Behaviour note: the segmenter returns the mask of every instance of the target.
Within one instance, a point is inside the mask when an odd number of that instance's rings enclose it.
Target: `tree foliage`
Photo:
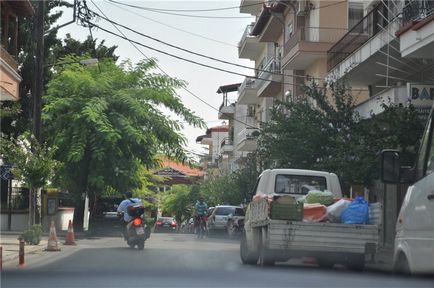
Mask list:
[[[343,83],[337,83],[329,89],[315,85],[306,88],[305,98],[297,102],[277,102],[272,111],[271,120],[263,125],[258,142],[258,153],[260,162],[264,163],[264,168],[293,168],[322,170],[336,173],[340,178],[344,188],[348,188],[352,184],[362,184],[369,185],[375,177],[377,166],[377,158],[381,150],[388,148],[396,148],[402,151],[406,160],[411,162],[414,157],[423,126],[415,110],[411,106],[407,107],[383,103],[384,112],[378,115],[371,115],[371,119],[361,119],[355,109],[355,100],[347,86]]]
[[[163,194],[160,205],[164,214],[172,215],[178,223],[181,223],[193,216],[193,208],[195,204],[199,197],[199,192],[196,186],[182,185],[174,185],[171,189]]]
[[[191,125],[202,127],[204,122],[183,105],[175,90],[183,86],[185,82],[152,72],[156,65],[154,60],[144,61],[134,66],[127,62],[117,66],[111,59],[100,62],[99,67],[87,67],[76,64],[69,64],[62,67],[48,85],[48,92],[44,99],[43,117],[46,139],[59,148],[57,158],[64,164],[59,174],[58,182],[63,187],[79,195],[87,190],[92,195],[99,194],[109,186],[120,192],[141,187],[140,172],[143,166],[152,167],[158,162],[157,155],[162,153],[174,158],[182,160],[185,156],[183,148],[185,139],[180,132],[181,127],[180,119]],[[168,118],[161,108],[169,109],[180,118]],[[63,62],[77,62],[81,58],[73,57],[66,57]]]

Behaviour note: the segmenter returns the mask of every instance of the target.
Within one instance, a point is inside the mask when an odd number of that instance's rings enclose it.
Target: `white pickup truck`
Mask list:
[[[379,225],[366,225],[320,222],[315,223],[309,222],[271,219],[269,200],[287,195],[298,197],[305,195],[312,189],[332,192],[334,197],[341,198],[342,194],[338,177],[332,173],[308,170],[290,169],[273,169],[263,171],[259,177],[254,190],[255,194],[254,198],[247,208],[245,219],[245,225],[241,240],[240,249],[241,260],[245,264],[257,264],[259,259],[260,265],[272,265],[276,262],[284,262],[292,258],[315,257],[319,265],[325,267],[331,267],[335,264],[342,263],[353,269],[364,269],[365,254],[374,254],[377,248],[379,233]],[[379,213],[371,209],[374,215]]]

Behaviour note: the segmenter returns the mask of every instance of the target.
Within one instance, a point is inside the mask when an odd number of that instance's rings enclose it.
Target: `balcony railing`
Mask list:
[[[430,0],[414,0],[410,2],[403,8],[402,15],[403,15],[402,20],[402,26],[404,26],[410,22],[422,19],[434,14],[434,1]]]
[[[342,37],[348,31],[345,29],[330,28],[312,27],[300,27],[285,44],[284,47],[284,54],[286,55],[301,41],[313,42],[317,42],[334,43],[341,39]]]
[[[381,2],[349,31],[327,52],[327,65],[329,71],[360,47],[384,28],[388,26],[389,21],[387,20],[388,16],[388,8]]]
[[[252,89],[256,88],[256,85],[255,78],[250,77],[246,77],[242,84],[240,85],[238,89],[238,93],[242,93],[240,92],[247,88]]]
[[[251,33],[254,26],[254,23],[253,23],[249,25],[247,25],[247,26],[238,45],[238,47],[242,47],[243,45],[246,41],[248,37],[255,37],[250,35],[252,34]]]
[[[226,137],[222,140],[221,145],[221,149],[224,146],[228,146],[233,145],[233,140],[231,138],[227,137]]]
[[[257,138],[257,135],[255,134],[259,134],[259,129],[257,128],[250,128],[246,127],[246,128],[240,131],[238,135],[241,141],[246,140],[252,140]]]
[[[268,60],[263,68],[259,71],[258,78],[266,79],[270,76],[269,75],[276,73],[280,73],[281,66],[280,65],[280,60],[274,57],[273,57]],[[259,81],[264,81],[262,80],[261,80]]]

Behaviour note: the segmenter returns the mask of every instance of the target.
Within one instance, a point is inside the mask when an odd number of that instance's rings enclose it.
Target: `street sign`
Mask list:
[[[12,168],[12,166],[10,165],[3,165],[1,166],[0,167],[0,178],[3,180],[11,180],[13,179],[13,175],[11,170]]]

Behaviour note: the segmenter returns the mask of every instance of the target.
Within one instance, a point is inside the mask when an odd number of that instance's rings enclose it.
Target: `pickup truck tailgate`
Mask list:
[[[378,225],[365,225],[349,224],[325,223],[295,222],[283,220],[269,220],[268,225],[268,241],[267,245],[269,249],[286,250],[297,250],[321,252],[367,253],[373,251],[366,251],[376,249],[378,241],[379,229]]]

